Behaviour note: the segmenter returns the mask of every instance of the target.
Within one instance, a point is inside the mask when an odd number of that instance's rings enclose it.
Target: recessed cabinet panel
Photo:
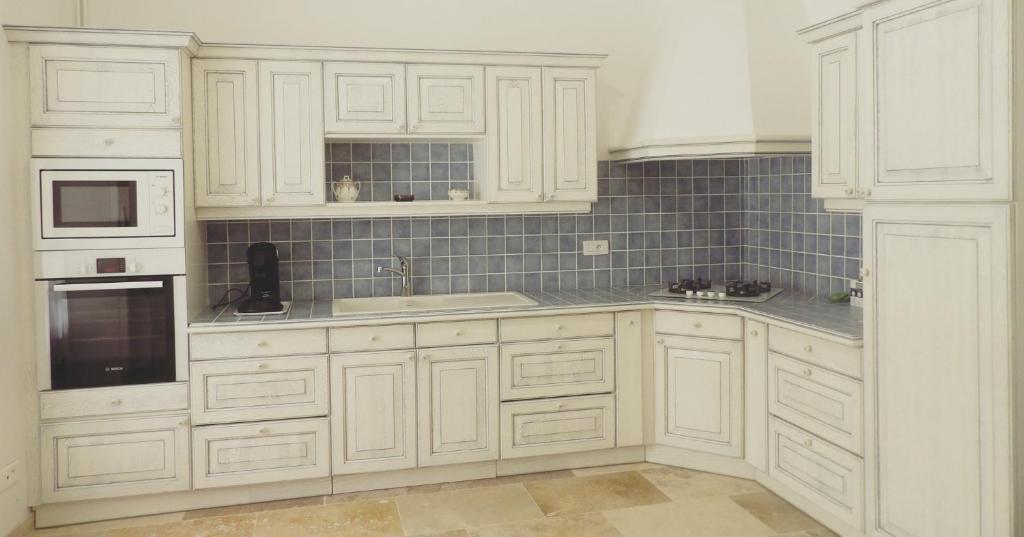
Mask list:
[[[1010,396],[1009,303],[1009,208],[1005,206],[924,206],[892,205],[864,209],[866,267],[865,348],[873,351],[866,361],[865,412],[869,417],[865,447],[869,491],[875,492],[868,504],[868,534],[879,537],[956,537],[967,535],[1002,537],[1010,535],[1006,514],[1011,512]]]
[[[50,45],[31,45],[29,50],[32,108],[32,124],[38,126],[123,127],[181,127],[181,81],[178,51],[169,49]]]
[[[325,131],[331,134],[353,133],[358,134],[401,134],[406,132],[405,66],[401,64],[342,62],[328,62],[324,64],[325,70]]]
[[[875,134],[872,167],[867,175],[872,199],[1010,199],[1009,136],[1009,33],[1004,22],[1010,19],[1009,3],[991,0],[950,0],[934,2],[922,7],[920,1],[902,0],[879,4],[868,11],[871,30],[868,87],[873,106],[868,112],[867,135]]]
[[[322,104],[322,77],[321,64],[316,62],[275,62],[265,61],[259,63],[260,89],[260,169],[263,205],[323,205],[325,195],[324,140]]]
[[[743,427],[742,362],[743,343],[738,341],[716,340],[658,335],[655,365],[655,391],[656,441],[661,444],[729,456],[741,456]]]
[[[615,448],[615,400],[613,395],[592,396],[503,403],[501,420],[502,434],[501,459],[569,453],[600,449]]]
[[[501,348],[501,371],[500,375],[502,400],[527,399],[613,392],[615,388],[614,338],[538,342],[532,343],[504,344]]]
[[[405,351],[343,354],[332,356],[332,407],[333,471],[335,475],[416,467],[416,441],[417,433],[415,351]]]
[[[419,466],[424,466],[493,460],[498,459],[498,353],[496,345],[441,348],[417,351],[418,359]]]
[[[48,503],[117,497],[185,490],[189,490],[189,421],[186,415],[45,424],[41,426],[41,441],[42,501]]]
[[[484,132],[484,68],[479,66],[414,64],[407,66],[409,122],[409,134],[475,134]]]
[[[597,201],[596,113],[595,86],[595,72],[589,69],[555,68],[545,68],[543,72],[545,169],[544,178],[546,199],[564,201]]]
[[[812,192],[815,197],[826,198],[849,198],[858,196],[857,183],[857,33],[850,32],[827,39],[814,44],[816,105],[813,109],[812,152]]]
[[[488,67],[486,71],[487,85],[488,160],[488,199],[492,201],[509,202],[543,201],[543,161],[542,80],[540,68],[518,67]]]
[[[197,59],[192,62],[194,151],[195,162],[196,202],[198,206],[256,206],[260,204],[259,187],[260,176],[258,147],[259,109],[257,90],[257,65],[255,61],[240,60]]]

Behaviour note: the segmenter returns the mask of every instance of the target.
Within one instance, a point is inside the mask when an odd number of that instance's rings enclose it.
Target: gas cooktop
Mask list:
[[[685,279],[678,282],[671,283],[668,288],[649,293],[649,296],[663,298],[673,298],[712,301],[762,302],[766,301],[783,292],[781,288],[773,288],[770,282],[766,282],[738,280],[724,283],[718,283],[700,278],[696,279]]]

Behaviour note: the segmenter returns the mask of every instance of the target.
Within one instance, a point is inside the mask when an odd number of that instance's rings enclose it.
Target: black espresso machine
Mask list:
[[[250,244],[247,250],[247,257],[250,282],[248,298],[239,304],[237,310],[238,314],[272,314],[285,312],[285,308],[281,301],[280,292],[279,259],[277,248],[272,243],[264,242]]]

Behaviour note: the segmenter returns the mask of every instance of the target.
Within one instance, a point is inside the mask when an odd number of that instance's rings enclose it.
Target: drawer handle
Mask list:
[[[265,370],[269,368],[269,365],[266,363],[262,363],[258,364],[257,368],[261,370]]]
[[[111,406],[117,407],[121,406],[123,402],[121,398],[116,398],[111,401]]]
[[[264,427],[259,430],[259,434],[266,435],[271,433],[271,429],[268,427]]]
[[[115,141],[116,140],[112,139],[109,138],[104,140],[104,144],[107,146],[111,146],[114,145]]]
[[[812,375],[812,370],[808,368],[805,368],[803,371],[803,375],[807,377],[813,376]]]
[[[803,445],[807,448],[812,448],[813,446],[813,440],[809,438],[804,440]]]
[[[270,343],[264,340],[262,340],[257,343],[257,346],[263,348],[268,346],[269,344]]]
[[[806,345],[803,350],[808,353],[810,353],[813,351],[813,347],[810,345]]]
[[[759,334],[757,330],[752,330],[750,333],[752,337],[757,337]]]
[[[699,322],[695,322],[693,325],[694,328],[698,329],[702,328],[702,323],[698,321]]]

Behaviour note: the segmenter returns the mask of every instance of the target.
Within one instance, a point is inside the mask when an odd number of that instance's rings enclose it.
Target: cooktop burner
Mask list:
[[[770,282],[737,280],[719,284],[700,278],[695,279],[684,279],[678,282],[671,283],[667,289],[651,292],[650,296],[666,298],[675,298],[726,301],[763,302],[781,293],[783,289],[773,288]]]

